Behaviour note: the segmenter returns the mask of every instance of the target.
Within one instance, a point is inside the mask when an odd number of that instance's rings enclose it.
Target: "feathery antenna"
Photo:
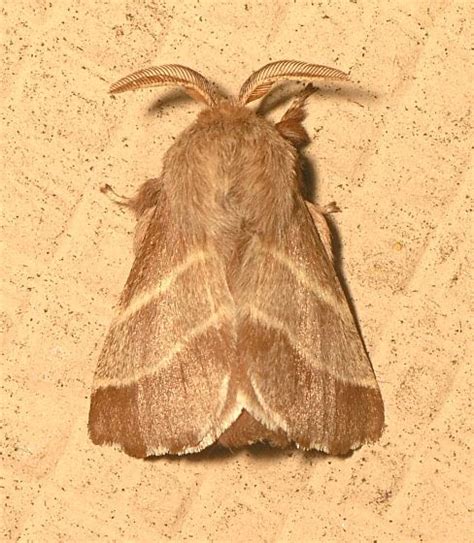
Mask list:
[[[169,64],[156,67],[152,67],[135,72],[123,78],[111,85],[109,92],[115,94],[123,92],[142,88],[169,85],[176,85],[184,87],[185,92],[196,100],[203,102],[210,106],[214,106],[221,98],[208,80],[199,73],[187,67],[175,64]]]
[[[291,61],[286,60],[269,63],[255,72],[246,80],[241,89],[239,95],[239,102],[244,105],[265,95],[270,91],[274,84],[282,80],[307,81],[312,81],[317,78],[340,80],[348,80],[349,76],[340,70],[322,65],[310,64],[298,61]]]

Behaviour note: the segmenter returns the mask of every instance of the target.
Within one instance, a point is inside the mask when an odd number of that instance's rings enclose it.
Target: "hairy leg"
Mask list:
[[[121,206],[130,206],[130,201],[133,199],[117,194],[115,191],[109,184],[105,184],[100,187],[100,191],[104,194],[114,203]]]
[[[160,187],[159,179],[151,179],[142,184],[135,196],[131,197],[120,196],[110,185],[106,184],[100,188],[101,192],[107,196],[112,202],[122,207],[126,207],[133,212],[137,220],[134,238],[134,252],[137,253],[143,241],[157,204],[159,195]]]
[[[142,184],[136,194],[132,197],[128,197],[120,195],[108,184],[104,184],[100,189],[102,193],[106,195],[112,202],[123,207],[129,208],[135,215],[138,220],[147,210],[156,206],[158,200],[160,189],[160,180],[155,178],[148,180]]]

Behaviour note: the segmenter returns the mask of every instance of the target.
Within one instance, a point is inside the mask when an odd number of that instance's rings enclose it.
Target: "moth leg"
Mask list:
[[[318,204],[311,204],[322,214],[327,214],[332,213],[341,212],[341,210],[337,205],[335,201],[333,201],[323,206],[321,206]]]
[[[134,214],[137,221],[134,238],[134,252],[137,254],[143,242],[157,205],[160,193],[160,179],[154,178],[146,181],[142,184],[136,194],[132,197],[121,196],[108,184],[103,185],[100,189],[113,203],[127,208]]]
[[[127,197],[117,194],[113,188],[109,184],[105,184],[100,187],[100,191],[104,194],[114,203],[121,206],[126,206],[130,207],[132,198]]]
[[[331,262],[334,262],[334,256],[332,248],[332,241],[331,234],[325,215],[331,213],[340,212],[340,209],[335,202],[331,202],[323,206],[306,201],[307,207],[312,217],[317,230],[320,236],[327,254]]]
[[[115,204],[129,208],[135,215],[138,221],[150,208],[156,207],[159,197],[161,184],[159,179],[154,178],[146,181],[142,184],[136,194],[132,197],[121,196],[108,184],[103,185],[100,189],[103,194],[104,194]]]

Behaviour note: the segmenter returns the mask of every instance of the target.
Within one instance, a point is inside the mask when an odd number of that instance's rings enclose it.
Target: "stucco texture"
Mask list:
[[[471,410],[472,378],[468,367],[470,332],[467,312],[472,308],[471,247],[470,146],[471,60],[468,55],[470,3],[460,1],[352,1],[181,2],[8,0],[2,6],[1,260],[1,362],[3,541],[209,541],[256,542],[345,541],[465,542],[474,540],[468,515],[472,495]],[[325,64],[350,72],[353,83],[325,85],[308,101],[306,125],[311,140],[304,153],[316,185],[315,200],[322,204],[335,200],[343,212],[333,216],[340,272],[344,277],[386,404],[386,428],[381,440],[344,458],[259,447],[233,452],[207,452],[191,457],[136,460],[113,448],[93,446],[86,435],[90,390],[97,358],[132,261],[133,218],[102,195],[98,187],[109,182],[119,193],[130,194],[144,181],[159,174],[164,152],[203,107],[175,89],[149,89],[110,98],[109,84],[142,67],[176,62],[198,70],[232,94],[254,70],[273,60],[292,59]],[[277,91],[268,117],[277,119],[289,101]]]

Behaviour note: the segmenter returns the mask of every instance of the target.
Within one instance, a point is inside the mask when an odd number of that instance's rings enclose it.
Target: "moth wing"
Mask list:
[[[236,410],[230,377],[231,368],[235,361],[235,335],[232,322],[234,312],[222,262],[203,241],[190,236],[173,218],[165,198],[162,194],[146,231],[137,248],[137,254],[119,303],[118,313],[106,337],[95,375],[89,417],[89,431],[92,441],[97,444],[118,444],[130,455],[140,457],[170,453],[179,454],[198,451],[213,443],[239,414]]]
[[[271,430],[283,430],[289,439],[302,448],[321,450],[331,454],[344,454],[366,442],[377,439],[382,432],[384,421],[383,401],[372,368],[333,266],[324,248],[308,209],[302,199],[296,202],[295,210],[286,227],[279,227],[278,233],[264,234],[254,238],[248,247],[244,266],[240,304],[241,317],[238,338],[238,351],[248,375],[247,408],[251,415]]]

